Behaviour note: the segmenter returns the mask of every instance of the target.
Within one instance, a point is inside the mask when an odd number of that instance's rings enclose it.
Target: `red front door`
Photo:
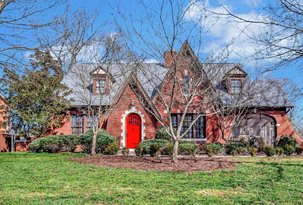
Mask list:
[[[129,149],[133,149],[137,147],[141,140],[141,119],[139,115],[132,113],[133,114],[129,114],[126,120],[126,147]]]

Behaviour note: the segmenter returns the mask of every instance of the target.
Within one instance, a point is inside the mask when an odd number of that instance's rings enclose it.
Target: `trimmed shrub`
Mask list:
[[[103,153],[108,145],[116,142],[116,138],[112,136],[104,130],[102,130],[97,134],[96,147],[96,153]],[[93,136],[93,132],[90,130],[83,135],[80,136],[80,138],[79,143],[83,145],[84,145],[84,152],[89,153],[91,152],[91,148]]]
[[[297,147],[296,152],[297,155],[301,155],[303,151],[303,148],[301,147]]]
[[[129,149],[125,147],[124,146],[121,150],[121,152],[123,155],[124,156],[128,156],[129,154]]]
[[[165,147],[162,151],[161,154],[166,155],[172,156],[173,152],[173,142],[168,142]]]
[[[238,141],[228,141],[225,145],[225,150],[226,154],[232,155],[234,156],[242,153],[246,151],[247,149],[246,145],[247,146],[246,142]]]
[[[265,146],[264,149],[265,154],[269,157],[272,156],[274,156],[276,153],[276,149],[274,147],[270,146]]]
[[[195,157],[196,153],[198,149],[198,145],[196,143],[188,142],[181,142],[179,145],[179,151],[178,149],[179,154],[186,155],[192,155],[190,156]]]
[[[171,156],[173,152],[173,142],[170,142],[166,140],[156,139],[154,140],[147,140],[143,141],[139,144],[135,150],[136,155],[138,156],[142,156],[148,154],[151,156],[159,156],[160,153],[164,155],[169,155]],[[179,154],[196,156],[195,155],[198,149],[198,145],[196,143],[180,141],[179,144],[179,148],[178,152]]]
[[[257,152],[258,152],[258,148],[254,147],[249,147],[248,150],[249,154],[253,157],[256,156]]]
[[[113,142],[109,144],[105,149],[103,153],[106,155],[116,155],[119,149],[116,143],[117,142]]]
[[[155,156],[160,154],[162,149],[164,149],[168,142],[167,140],[156,139],[154,140],[146,140],[141,142],[136,149],[136,153],[138,156],[142,156],[146,154],[150,154],[151,156]]]
[[[284,153],[287,157],[288,156],[293,155],[291,154],[295,153],[296,149],[296,147],[292,145],[286,145],[283,147]]]
[[[168,141],[171,140],[171,137],[167,132],[165,128],[166,127],[160,127],[162,128],[158,129],[156,134],[155,139],[168,140]]]
[[[90,133],[90,131],[85,134],[80,136],[76,135],[55,135],[43,138],[39,138],[30,143],[29,146],[30,151],[35,152],[49,152],[53,153],[60,152],[71,152],[75,149],[76,145],[83,145],[84,151],[84,152],[89,153],[91,152],[91,148],[93,136],[91,131]],[[109,144],[117,142],[115,141],[117,140],[105,131],[103,129],[102,131],[98,133],[97,137],[96,148],[96,152],[99,153],[103,153],[108,146]]]
[[[161,149],[163,146],[163,144],[159,143],[151,143],[150,148],[150,154],[152,157],[157,156],[155,157],[159,157],[161,150]]]
[[[33,152],[47,152],[51,153],[62,152],[70,152],[74,150],[76,145],[79,143],[79,136],[74,135],[70,135],[62,136],[55,135],[43,138],[39,138],[35,140],[29,144],[29,150]]]
[[[141,144],[140,144],[135,148],[135,152],[136,156],[138,156],[142,157],[143,155],[143,148]]]
[[[282,156],[284,153],[284,152],[283,148],[279,147],[274,148],[276,149],[276,153],[278,156]]]
[[[215,143],[210,143],[206,144],[204,148],[208,156],[210,157],[214,155],[216,155],[222,152],[224,147],[223,146],[222,144],[218,142],[213,142]]]
[[[250,145],[250,138],[249,137],[245,137],[243,136],[241,137],[237,140],[233,140],[238,142],[241,143],[242,146],[245,147],[249,147]]]
[[[284,150],[284,154],[288,156],[289,156],[294,153],[296,152],[296,150],[299,146],[296,140],[291,136],[290,137],[286,136],[282,136],[276,144],[276,147],[279,147],[283,149]]]
[[[251,147],[255,147],[259,150],[257,151],[264,151],[265,143],[263,138],[259,137],[253,137],[249,139],[249,146]]]

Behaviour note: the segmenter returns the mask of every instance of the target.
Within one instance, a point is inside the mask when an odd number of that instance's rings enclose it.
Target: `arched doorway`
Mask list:
[[[132,113],[128,115],[126,119],[126,146],[128,149],[132,149],[136,148],[139,144],[141,140],[141,119],[139,115],[134,113]]]
[[[276,129],[275,125],[276,123],[275,119],[269,116],[262,114],[251,114],[242,120],[238,125],[233,128],[233,137],[236,139],[240,137],[261,137],[267,145],[273,145],[275,141],[276,137]]]

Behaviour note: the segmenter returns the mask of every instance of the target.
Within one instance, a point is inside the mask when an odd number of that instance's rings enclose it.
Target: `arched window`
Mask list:
[[[243,137],[259,137],[263,138],[264,142],[269,145],[273,145],[276,137],[275,120],[275,119],[269,116],[261,114],[251,114],[242,120],[238,125],[233,127],[233,136],[235,139]]]

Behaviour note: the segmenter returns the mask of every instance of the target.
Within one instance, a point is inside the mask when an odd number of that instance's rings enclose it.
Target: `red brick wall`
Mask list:
[[[8,126],[8,121],[9,115],[8,108],[8,104],[1,96],[0,98],[0,152],[3,152],[8,151],[8,144],[7,146],[5,135],[7,134]]]
[[[0,152],[7,152],[9,150],[8,145],[6,142],[6,140],[5,135],[1,134],[0,137]]]
[[[69,115],[65,115],[62,123],[62,127],[54,129],[52,133],[50,134],[53,135],[71,135],[72,133],[72,123],[71,116]]]
[[[28,145],[31,143],[29,142],[16,142],[15,145],[15,150],[18,152],[23,152],[28,150]]]
[[[106,130],[112,135],[118,138],[118,143],[120,146],[119,140],[120,138],[120,143],[123,137],[122,134],[123,130],[122,128],[123,122],[121,121],[123,117],[123,116],[127,110],[130,110],[130,104],[134,104],[136,110],[142,113],[142,114],[144,118],[144,122],[142,126],[144,126],[144,129],[145,139],[154,139],[156,131],[156,123],[154,117],[144,109],[140,101],[129,85],[128,84],[122,94],[113,108],[113,110],[108,119],[107,124]]]

